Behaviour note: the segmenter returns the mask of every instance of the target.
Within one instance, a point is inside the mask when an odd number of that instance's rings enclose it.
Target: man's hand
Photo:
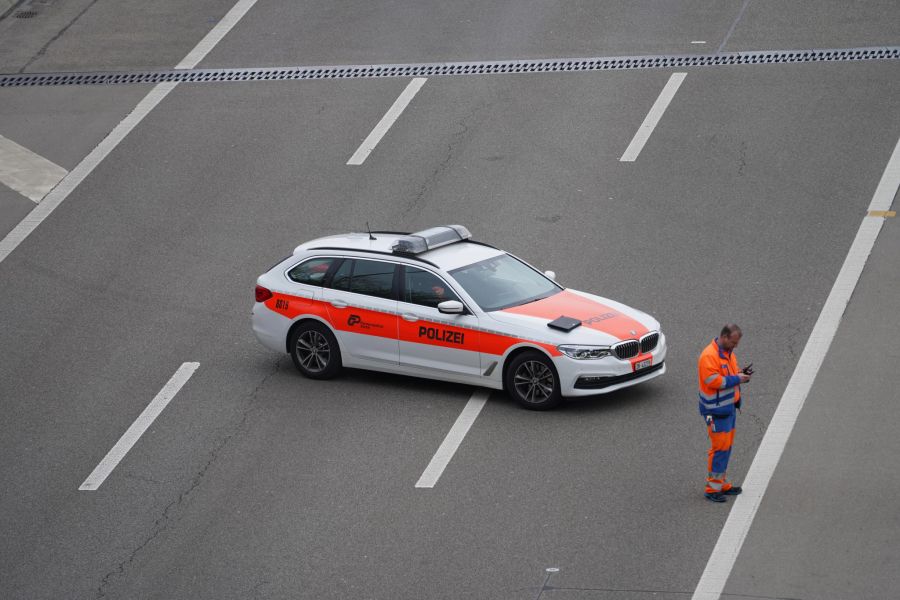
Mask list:
[[[748,383],[752,377],[748,374],[743,372],[738,374],[740,381],[740,383]]]

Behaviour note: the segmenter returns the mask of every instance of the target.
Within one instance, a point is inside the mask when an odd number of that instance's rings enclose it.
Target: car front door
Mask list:
[[[480,375],[479,334],[477,330],[478,318],[471,314],[442,314],[437,307],[439,303],[448,300],[460,301],[459,297],[443,279],[430,271],[416,267],[405,265],[400,267],[399,329],[400,365],[431,371],[438,375],[443,372],[470,375]]]
[[[341,341],[342,350],[347,356],[345,362],[368,364],[379,363],[399,364],[397,301],[395,280],[398,265],[388,261],[353,258],[345,258],[333,273],[323,294],[331,324]]]

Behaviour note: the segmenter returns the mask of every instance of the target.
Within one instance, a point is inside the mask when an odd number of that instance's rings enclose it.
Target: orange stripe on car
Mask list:
[[[564,290],[552,296],[533,302],[505,309],[501,312],[552,320],[564,315],[582,321],[582,325],[614,336],[620,339],[636,339],[648,333],[648,329],[638,321],[614,309],[570,291]]]
[[[409,322],[391,313],[351,306],[337,310],[327,302],[273,291],[273,297],[265,302],[267,308],[292,320],[304,314],[319,316],[337,330],[382,337],[398,337],[402,341],[425,344],[496,355],[502,355],[512,346],[525,343],[542,348],[554,357],[561,354],[554,345],[501,334],[454,326],[449,324],[421,319],[415,322]]]

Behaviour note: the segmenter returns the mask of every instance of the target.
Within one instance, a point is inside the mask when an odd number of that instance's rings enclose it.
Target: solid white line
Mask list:
[[[65,169],[7,138],[0,136],[0,182],[30,199],[38,204],[46,195],[68,173]]]
[[[852,245],[774,414],[743,484],[743,492],[735,502],[693,595],[693,600],[719,600],[774,471],[779,461],[792,430],[835,335],[845,310],[884,222],[883,218],[866,216],[863,220]],[[870,204],[870,210],[888,210],[900,185],[900,140],[898,140]]]
[[[484,389],[478,389],[472,395],[419,479],[415,485],[416,488],[433,488],[454,455],[472,425],[489,398],[490,392]]]
[[[641,125],[620,159],[623,162],[631,162],[635,161],[685,78],[688,73],[673,73],[669,79]]]
[[[123,139],[142,121],[144,117],[176,87],[177,83],[162,83],[156,85],[138,104],[132,112],[110,132],[98,146],[93,150],[11,231],[0,242],[0,263],[40,225]],[[253,5],[256,0],[240,0],[226,15],[220,23],[230,20],[220,29],[219,24],[180,62],[177,68],[189,68],[196,65]]]
[[[118,464],[189,379],[199,366],[195,361],[181,364],[181,366],[117,442],[82,484],[78,489],[82,491],[96,491]]]
[[[371,132],[348,161],[346,165],[361,165],[376,146],[388,130],[397,119],[427,80],[427,78],[414,78],[407,86]]]
[[[258,0],[239,0],[230,10],[197,45],[188,54],[183,60],[176,65],[174,69],[190,69],[195,67],[247,13]]]

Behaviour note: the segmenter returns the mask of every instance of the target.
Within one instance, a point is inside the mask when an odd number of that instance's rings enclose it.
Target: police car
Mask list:
[[[410,234],[391,232],[351,233],[320,238],[298,246],[292,254],[257,279],[251,325],[260,343],[275,351],[289,353],[301,374],[314,379],[330,379],[347,367],[409,375],[504,390],[524,407],[539,410],[555,407],[563,397],[605,393],[652,379],[665,373],[666,341],[655,318],[620,303],[558,285],[552,272],[543,273],[517,257],[485,243],[473,241],[466,227],[451,224]]]

